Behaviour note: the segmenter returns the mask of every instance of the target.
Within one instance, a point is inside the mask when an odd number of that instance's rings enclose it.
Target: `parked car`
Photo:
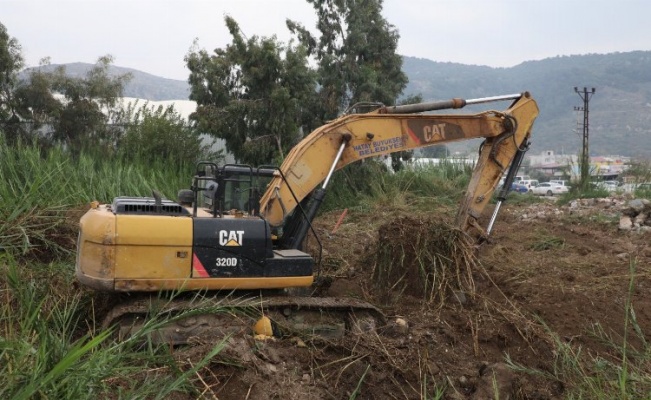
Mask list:
[[[518,182],[513,182],[510,187],[509,192],[523,193],[527,193],[530,191],[529,190],[526,186],[522,185]],[[498,191],[502,190],[503,186],[503,182],[500,182],[500,183],[497,188]]]
[[[513,192],[522,193],[526,193],[530,190],[527,187],[518,183],[514,182],[515,183],[512,183],[510,191]]]
[[[602,181],[596,183],[596,187],[599,188],[604,189],[610,192],[618,191],[620,184],[618,181]]]
[[[539,183],[539,181],[537,180],[527,179],[529,180],[522,180],[517,183],[523,185],[530,191],[531,191],[533,187],[537,186]]]
[[[549,182],[544,182],[539,184],[531,189],[533,194],[536,195],[547,196],[560,195],[568,192],[569,191],[567,187],[556,184]]]
[[[523,180],[530,180],[530,179],[529,175],[516,175],[514,178],[514,183],[516,183],[521,184]],[[500,179],[500,181],[497,187],[502,187],[506,178],[505,176]]]
[[[568,187],[568,189],[572,187],[569,185],[569,181],[565,180],[550,180],[549,182],[553,184],[559,184],[557,185]]]

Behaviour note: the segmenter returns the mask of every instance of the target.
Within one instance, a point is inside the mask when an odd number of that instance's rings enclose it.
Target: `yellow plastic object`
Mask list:
[[[273,330],[271,321],[268,317],[264,316],[263,315],[256,323],[253,328],[256,335],[271,336],[273,336]]]

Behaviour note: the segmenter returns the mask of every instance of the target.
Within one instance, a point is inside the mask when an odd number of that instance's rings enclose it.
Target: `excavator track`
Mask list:
[[[115,326],[118,339],[123,340],[143,335],[154,342],[175,345],[181,345],[196,342],[214,342],[230,335],[255,333],[253,327],[261,318],[266,317],[270,320],[274,336],[279,337],[289,336],[316,337],[333,339],[342,337],[349,332],[362,333],[372,331],[386,324],[386,318],[378,308],[366,302],[352,298],[306,297],[276,295],[259,297],[245,296],[239,297],[233,294],[226,296],[221,295],[209,296],[195,296],[189,299],[177,298],[168,299],[161,297],[143,295],[123,302],[112,309],[105,318],[102,325],[104,330]]]

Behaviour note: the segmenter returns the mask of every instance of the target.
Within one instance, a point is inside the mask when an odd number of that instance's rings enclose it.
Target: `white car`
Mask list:
[[[604,189],[610,192],[614,192],[618,190],[619,190],[619,182],[615,181],[602,181],[597,183],[597,187],[603,189]]]
[[[550,180],[549,182],[553,184],[559,184],[557,185],[568,187],[569,190],[570,188],[570,186],[568,181],[566,180]]]
[[[534,195],[549,196],[559,195],[564,194],[568,192],[568,187],[559,185],[548,182],[544,182],[539,184],[536,186],[531,188],[531,190]]]
[[[524,186],[531,192],[533,187],[537,186],[539,184],[538,180],[526,179],[528,180],[521,180],[517,182],[519,184]]]

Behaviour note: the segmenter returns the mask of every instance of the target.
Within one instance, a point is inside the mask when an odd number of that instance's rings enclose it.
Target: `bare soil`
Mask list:
[[[651,232],[618,231],[618,218],[623,200],[608,199],[571,206],[558,206],[553,202],[524,206],[505,204],[489,241],[474,250],[478,261],[472,272],[473,287],[446,288],[436,302],[408,289],[383,297],[372,279],[379,247],[397,243],[409,244],[414,239],[407,225],[432,222],[432,218],[449,220],[454,210],[437,210],[436,214],[410,211],[408,207],[360,211],[350,211],[337,231],[332,233],[342,211],[332,212],[319,217],[316,226],[323,244],[322,276],[332,280],[322,295],[352,297],[365,300],[380,307],[388,319],[388,325],[374,333],[356,334],[333,340],[296,338],[256,340],[249,333],[231,338],[223,352],[200,372],[204,398],[235,399],[415,399],[434,398],[439,393],[446,399],[558,399],[566,397],[573,383],[570,377],[554,376],[553,372],[559,360],[559,345],[578,350],[588,372],[596,356],[617,363],[618,355],[604,337],[615,343],[623,343],[627,301],[631,302],[641,332],[651,332]],[[631,329],[627,339],[633,348],[640,345],[640,339]],[[200,355],[202,348],[186,349],[183,358],[190,358],[193,351]],[[539,375],[522,372],[516,366],[548,373]]]

